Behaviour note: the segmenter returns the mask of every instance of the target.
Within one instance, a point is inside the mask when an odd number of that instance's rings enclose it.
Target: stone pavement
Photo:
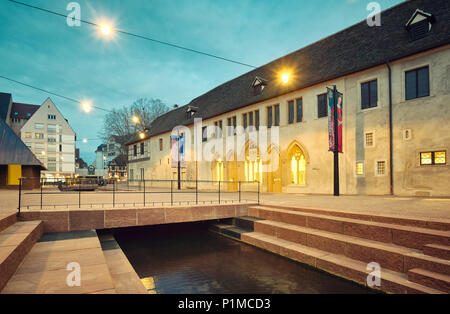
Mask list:
[[[48,234],[43,236],[35,245],[27,255],[13,276],[2,291],[1,294],[57,294],[116,293],[114,285],[100,245],[99,239],[94,231],[59,234]],[[66,279],[72,270],[67,270],[67,265],[73,262],[80,264],[81,285],[70,287],[67,283]]]
[[[435,218],[450,219],[450,198],[430,198],[408,197],[376,196],[344,196],[336,197],[329,195],[278,194],[265,193],[261,193],[260,198],[260,203],[276,204],[286,206],[291,206],[307,208],[312,208],[373,214],[377,215],[400,216],[404,216],[412,218]],[[0,190],[0,216],[17,211],[18,199],[18,192],[10,190]],[[119,196],[117,202],[127,202],[131,204],[125,208],[132,207],[133,202],[142,203],[141,198],[138,194],[123,194]],[[167,201],[167,194],[149,194],[147,201]],[[217,201],[217,196],[214,194],[202,196],[201,201]],[[63,196],[59,197],[53,196],[51,201],[57,203],[63,204],[68,200]],[[222,201],[229,201],[236,198],[235,194],[222,195]],[[109,196],[99,195],[97,202],[105,201],[110,203]],[[176,195],[176,201],[183,201],[183,195]],[[256,199],[254,193],[248,193],[246,197]],[[157,204],[154,206],[161,206],[161,204]],[[83,208],[89,208],[85,206]]]

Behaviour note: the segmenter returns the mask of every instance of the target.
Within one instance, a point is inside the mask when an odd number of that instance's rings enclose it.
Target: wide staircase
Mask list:
[[[435,294],[450,293],[450,221],[441,220],[398,218],[309,209],[292,208],[270,205],[249,207],[249,217],[242,217],[234,220],[232,225],[223,224],[214,226],[214,231],[239,239],[244,242],[356,282],[367,286],[367,278],[374,270],[369,264],[374,262],[381,266],[381,286],[373,287],[389,293],[428,293]]]
[[[42,221],[18,221],[15,213],[4,217],[0,217],[0,291],[2,290],[8,281],[13,275],[27,254],[42,235],[44,230]]]

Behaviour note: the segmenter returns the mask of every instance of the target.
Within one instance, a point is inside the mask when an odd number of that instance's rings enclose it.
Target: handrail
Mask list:
[[[117,202],[116,197],[121,194],[133,194],[142,195],[142,201],[136,201],[131,204],[141,204],[145,207],[149,204],[170,203],[172,207],[176,203],[198,204],[208,202],[221,204],[225,201],[234,203],[235,200],[227,200],[225,196],[235,193],[237,194],[237,202],[252,201],[259,203],[260,197],[260,181],[204,180],[179,180],[157,179],[134,180],[120,181],[113,179],[105,180],[101,178],[51,178],[29,177],[21,177],[19,180],[19,188],[18,215],[19,217],[22,208],[38,207],[42,210],[45,207],[58,207],[62,206],[66,207],[78,205],[79,209],[82,206],[104,205],[112,205],[113,208],[120,204],[124,205],[130,202],[124,203]],[[67,203],[59,204],[44,204],[44,195],[59,195],[63,195],[78,194],[78,204],[71,204]],[[103,202],[99,203],[89,202],[85,199],[106,194],[112,194],[112,203]],[[24,204],[23,195],[40,195],[39,204]],[[195,193],[195,202],[184,199],[178,202],[174,198],[175,195],[188,195]],[[210,195],[217,193],[217,198],[212,200],[204,201],[199,200],[199,195],[205,194]],[[170,202],[167,200],[156,200],[146,196],[159,194],[163,197],[170,193]],[[24,192],[24,185],[31,181],[35,181],[27,185],[37,188],[37,183],[39,183],[39,191]],[[257,193],[257,200],[249,200],[243,199],[242,195],[244,192],[249,193]],[[257,191],[251,190],[244,191],[242,187],[246,184],[257,184]],[[170,183],[170,191],[168,186],[156,186],[151,184],[161,184]],[[184,187],[174,187],[174,182],[180,182]],[[207,185],[209,187],[200,189],[199,184]],[[54,199],[54,197],[47,197],[46,201]],[[112,184],[112,188],[108,188],[108,184]],[[49,191],[52,187],[56,189],[52,191]],[[233,188],[228,185],[233,183]]]

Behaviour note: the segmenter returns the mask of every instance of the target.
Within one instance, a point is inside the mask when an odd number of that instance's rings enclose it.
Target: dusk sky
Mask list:
[[[83,24],[79,27],[69,27],[64,18],[32,9],[4,0],[0,0],[0,75],[48,90],[78,100],[89,100],[93,105],[108,109],[129,105],[139,98],[158,98],[171,107],[175,104],[184,105],[196,97],[221,84],[251,70],[247,67],[176,49],[148,41],[119,34],[110,39],[103,38],[93,26]],[[341,30],[365,19],[369,13],[365,8],[370,1],[358,0],[194,0],[134,0],[130,1],[108,0],[77,1],[81,7],[81,19],[97,22],[104,20],[110,22],[116,28],[213,54],[256,66],[262,65]],[[102,127],[104,111],[95,110],[88,114],[83,113],[77,104],[0,78],[0,92],[12,93],[14,101],[40,105],[49,95],[77,133],[77,146],[86,162],[92,163],[95,157],[94,152],[100,142],[98,134]],[[32,5],[67,14],[66,5],[72,1],[58,0],[24,1]],[[379,0],[382,11],[403,1],[397,0]],[[81,143],[82,138],[90,139],[88,143]]]

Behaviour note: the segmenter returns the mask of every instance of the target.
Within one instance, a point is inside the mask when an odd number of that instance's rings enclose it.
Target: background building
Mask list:
[[[43,174],[49,178],[56,177],[73,176],[75,173],[75,145],[76,137],[75,133],[51,99],[47,98],[44,102],[25,123],[20,130],[20,136],[24,143],[28,146],[47,169]]]

